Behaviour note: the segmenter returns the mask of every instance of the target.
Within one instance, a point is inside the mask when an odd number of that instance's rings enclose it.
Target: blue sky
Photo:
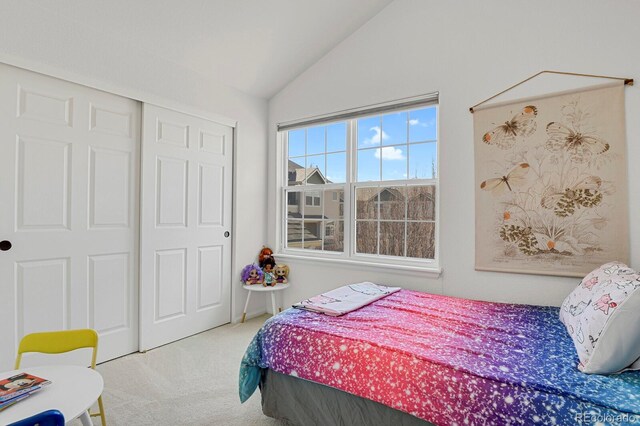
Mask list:
[[[433,165],[436,161],[437,114],[435,106],[421,109],[362,118],[357,121],[358,133],[358,168],[357,177],[358,181],[397,180],[409,178],[432,178]],[[331,181],[337,183],[345,182],[346,172],[346,123],[342,122],[328,125],[290,131],[288,135],[288,151],[290,160],[306,167],[317,167]]]

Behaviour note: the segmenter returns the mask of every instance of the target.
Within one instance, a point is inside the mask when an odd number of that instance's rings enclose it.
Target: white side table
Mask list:
[[[270,292],[271,296],[271,300],[273,312],[274,316],[277,313],[276,310],[275,291],[281,291],[286,289],[291,285],[288,283],[284,284],[277,284],[274,286],[264,286],[261,284],[247,285],[243,285],[244,289],[248,290],[248,294],[245,305],[242,320],[241,322],[244,323],[246,316],[246,312],[248,308],[249,303],[252,292]]]

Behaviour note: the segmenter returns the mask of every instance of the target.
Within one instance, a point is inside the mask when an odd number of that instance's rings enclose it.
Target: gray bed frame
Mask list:
[[[263,371],[260,384],[262,399],[262,410],[265,415],[282,421],[286,424],[306,426],[312,425],[333,426],[375,426],[379,425],[408,426],[423,426],[432,424],[404,412],[399,411],[374,401],[356,396],[337,389],[313,382],[286,375],[268,369]]]

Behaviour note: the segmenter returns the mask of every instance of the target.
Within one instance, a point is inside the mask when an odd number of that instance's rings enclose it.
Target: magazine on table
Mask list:
[[[0,380],[0,404],[7,402],[24,394],[29,394],[51,383],[49,380],[23,372],[10,377]]]
[[[32,395],[36,390],[40,389],[40,387],[37,387],[39,388],[29,393],[24,393],[13,398],[0,403],[0,412],[20,401]]]

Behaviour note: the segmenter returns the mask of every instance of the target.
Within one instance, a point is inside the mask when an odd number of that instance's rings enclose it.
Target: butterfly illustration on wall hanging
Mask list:
[[[519,250],[526,255],[533,255],[539,253],[540,251],[538,247],[538,241],[531,228],[532,227],[525,227],[517,225],[503,225],[500,230],[500,238],[505,241],[516,244]]]
[[[533,104],[525,107],[510,120],[497,126],[483,135],[482,140],[485,143],[503,149],[509,149],[514,145],[518,137],[527,137],[533,134],[538,126],[535,120],[538,113],[537,108]]]
[[[602,200],[603,196],[601,191],[602,181],[598,176],[588,176],[571,188],[567,188],[563,191],[559,191],[551,187],[541,199],[541,206],[547,209],[553,209],[555,214],[560,217],[566,217],[574,214],[576,210],[579,206],[589,208],[599,205]]]
[[[569,153],[571,160],[576,163],[584,163],[590,160],[593,156],[601,154],[609,150],[610,145],[595,135],[581,132],[570,128],[558,122],[551,122],[547,125],[546,130],[548,137],[546,144],[546,148],[550,151],[557,152],[565,151]]]
[[[512,191],[516,188],[523,185],[525,182],[525,177],[529,170],[529,163],[519,163],[509,170],[509,172],[501,177],[488,179],[482,182],[480,188],[484,190],[490,191],[495,195],[499,195],[503,193],[507,190]]]

